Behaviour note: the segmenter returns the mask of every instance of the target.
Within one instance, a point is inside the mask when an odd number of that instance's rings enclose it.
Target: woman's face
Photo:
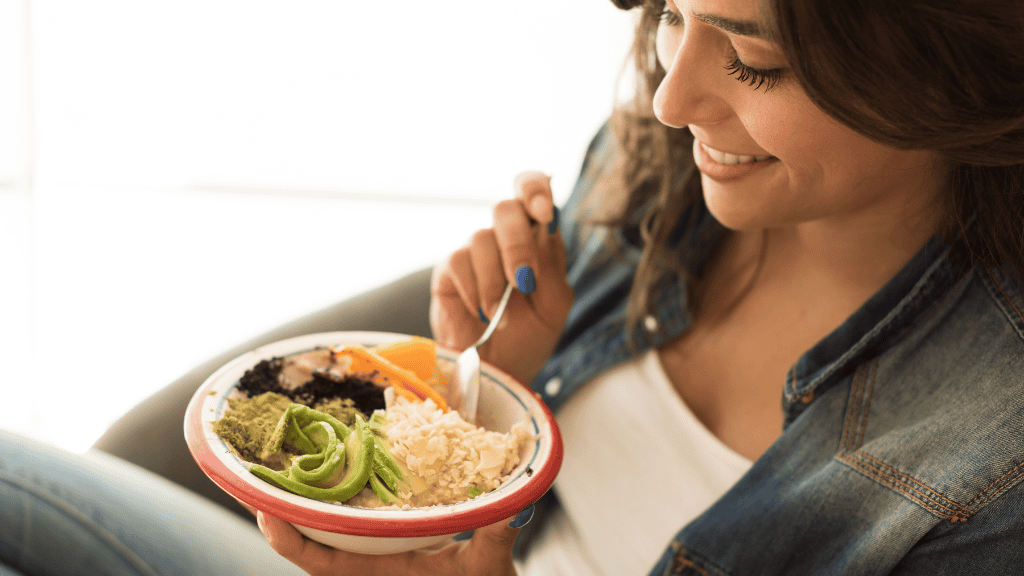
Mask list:
[[[779,46],[759,35],[757,0],[668,0],[657,36],[657,56],[668,74],[654,96],[654,111],[659,120],[670,127],[688,127],[695,138],[693,154],[700,170],[706,202],[712,214],[728,228],[746,230],[790,226],[811,222],[860,226],[865,218],[903,216],[934,210],[940,187],[935,156],[930,152],[898,150],[873,142],[834,120],[812,104],[788,68]]]

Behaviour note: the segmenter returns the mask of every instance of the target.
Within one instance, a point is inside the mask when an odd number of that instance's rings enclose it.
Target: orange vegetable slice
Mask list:
[[[404,385],[392,385],[392,387],[395,391],[397,395],[405,398],[411,402],[419,402],[423,400],[411,391],[404,387]]]
[[[448,411],[448,405],[444,398],[428,384],[418,377],[415,372],[403,368],[382,357],[374,351],[361,346],[350,346],[336,352],[336,354],[349,356],[353,360],[348,370],[355,372],[371,372],[376,370],[387,383],[395,387],[397,393],[402,388],[406,389],[414,394],[420,399],[430,398],[441,410]]]
[[[413,372],[421,380],[427,383],[435,382],[441,377],[437,364],[437,355],[435,343],[430,339],[419,337],[413,337],[412,339],[375,347],[370,349],[381,357],[402,368]]]

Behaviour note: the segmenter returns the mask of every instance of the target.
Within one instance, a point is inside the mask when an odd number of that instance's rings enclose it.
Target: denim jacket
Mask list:
[[[802,355],[787,373],[781,405],[785,417],[782,435],[720,500],[676,534],[650,574],[738,575],[763,574],[1024,574],[1024,288],[1009,272],[958,265],[940,240],[934,238],[890,281],[832,333]],[[608,228],[587,229],[574,215],[593,184],[589,169],[614,155],[614,139],[606,125],[590,145],[581,177],[563,211],[562,228],[568,252],[569,280],[577,294],[557,350],[532,385],[555,412],[578,388],[615,364],[683,333],[693,323],[682,285],[665,291],[653,314],[642,323],[650,338],[637,338],[638,349],[626,345],[625,306],[640,249],[629,243],[609,259]]]

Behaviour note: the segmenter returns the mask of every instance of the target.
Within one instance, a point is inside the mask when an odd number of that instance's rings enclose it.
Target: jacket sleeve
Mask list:
[[[1008,473],[1018,475],[1017,484],[962,523],[943,522],[927,534],[892,571],[892,575],[905,576],[930,575],[941,574],[951,576],[1000,576],[1017,573],[1024,565],[1024,481],[1024,462]]]

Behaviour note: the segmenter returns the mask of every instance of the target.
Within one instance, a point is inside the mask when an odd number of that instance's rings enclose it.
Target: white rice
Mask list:
[[[404,502],[413,506],[425,506],[454,503],[470,498],[474,489],[484,493],[496,489],[520,462],[521,451],[533,437],[525,422],[517,422],[508,433],[488,431],[467,422],[454,410],[445,412],[429,399],[422,402],[411,402],[399,396],[386,411],[387,423],[381,427],[386,435],[392,456],[402,465],[422,480],[423,484],[415,483],[412,491],[398,494]]]

